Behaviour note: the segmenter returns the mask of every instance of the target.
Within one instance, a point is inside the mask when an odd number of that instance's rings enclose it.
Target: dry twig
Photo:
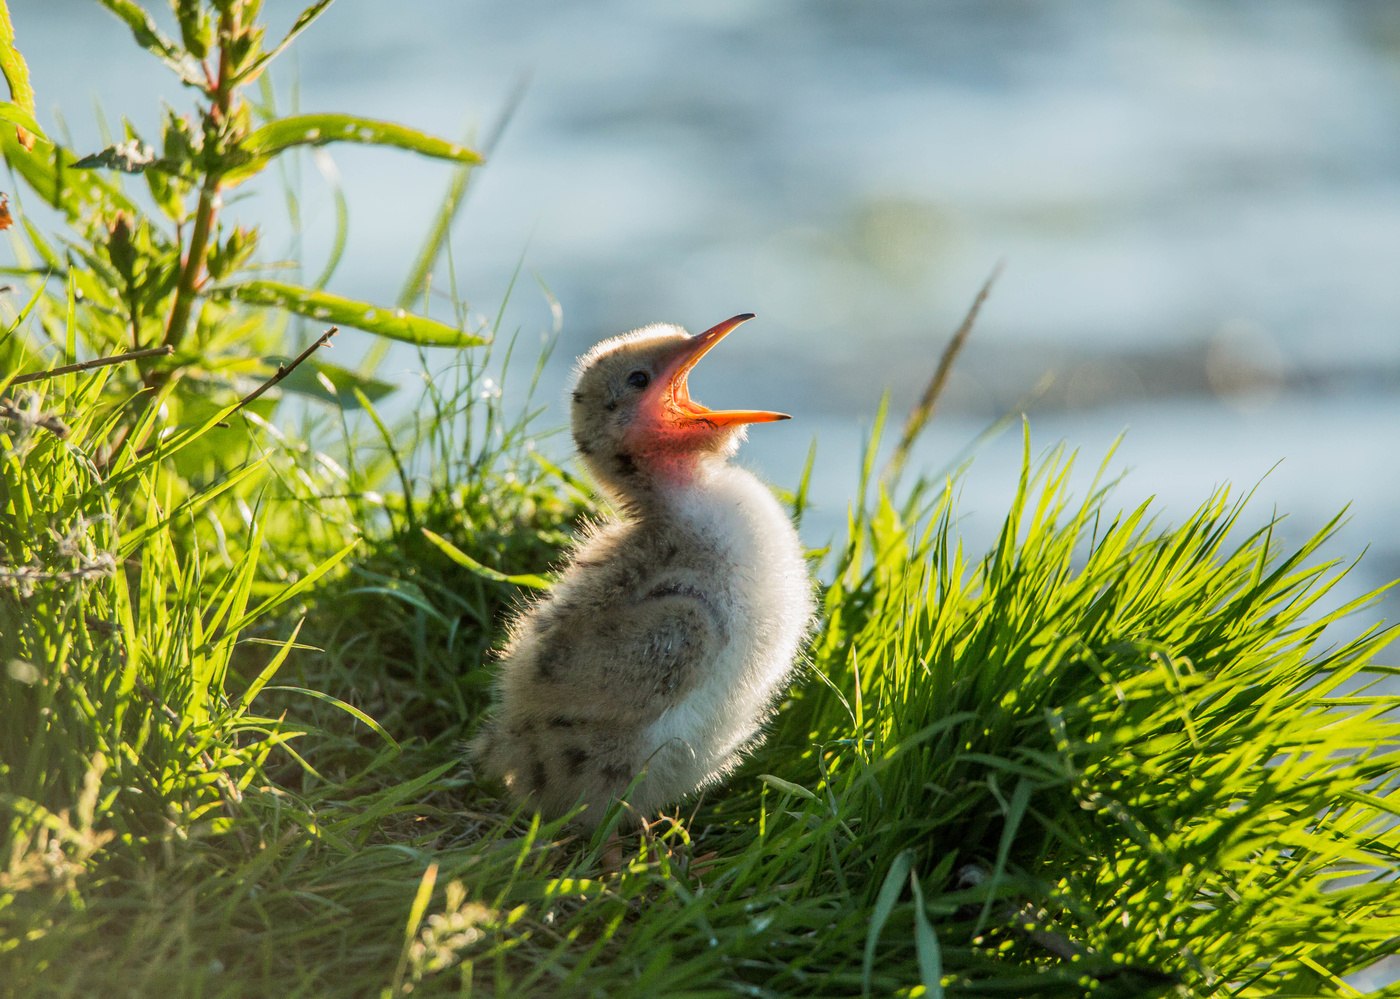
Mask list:
[[[44,371],[30,373],[14,377],[8,382],[11,386],[49,379],[67,374],[125,362],[147,357],[168,355],[172,353],[174,348],[168,345],[147,348],[66,365]]]
[[[48,430],[60,439],[66,438],[71,430],[57,414],[39,411],[37,407],[37,397],[30,395],[31,404],[28,410],[22,409],[11,400],[0,398],[0,419],[21,424],[25,428],[38,427]]]
[[[251,403],[275,386],[321,347],[327,345],[331,338],[339,332],[339,327],[331,326],[318,338],[289,363],[279,365],[276,373],[256,389],[243,397],[229,414],[231,416]]]
[[[981,308],[989,296],[992,287],[1003,269],[1003,264],[998,262],[976,296],[962,322],[943,351],[937,367],[920,400],[907,417],[899,442],[884,470],[882,477],[891,488],[898,480],[914,442],[931,419],[954,362],[972,331]]]

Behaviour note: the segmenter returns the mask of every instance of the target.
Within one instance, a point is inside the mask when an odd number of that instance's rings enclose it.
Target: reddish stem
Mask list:
[[[208,255],[209,244],[220,202],[222,172],[206,166],[206,175],[201,190],[187,252],[182,267],[163,343],[177,349],[187,334],[197,292]],[[229,49],[233,39],[233,19],[230,11],[225,11],[220,21],[218,75],[211,92],[210,118],[222,127],[228,122],[232,96],[229,68]],[[206,129],[206,144],[209,139]]]

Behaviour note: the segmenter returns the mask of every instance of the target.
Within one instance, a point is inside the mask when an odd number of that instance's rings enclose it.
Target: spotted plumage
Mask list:
[[[691,400],[686,378],[695,361],[749,316],[740,316],[693,338],[676,326],[657,325],[602,342],[581,360],[572,399],[573,440],[595,480],[621,512],[617,518],[595,525],[580,538],[549,596],[528,606],[512,624],[500,665],[495,713],[474,748],[482,771],[548,815],[559,815],[582,803],[579,822],[596,825],[610,801],[626,796],[634,814],[643,816],[725,778],[761,736],[762,724],[791,677],[799,647],[813,615],[811,583],[793,525],[770,492],[751,474],[729,463],[749,424],[787,418],[767,411],[713,411]]]

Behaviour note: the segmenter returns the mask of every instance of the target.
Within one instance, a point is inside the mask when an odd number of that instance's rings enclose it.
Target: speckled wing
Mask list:
[[[606,719],[633,726],[646,725],[693,690],[727,640],[719,618],[702,592],[680,583],[661,583],[626,606],[565,615],[544,629],[533,649],[532,687],[539,698],[553,702],[562,711],[580,711],[593,721]]]
[[[625,606],[547,601],[537,606],[516,635],[502,668],[499,712],[475,742],[474,751],[486,774],[501,779],[514,797],[532,796],[547,814],[561,814],[580,800],[593,805],[580,820],[585,826],[602,818],[602,804],[622,795],[647,764],[653,749],[642,737],[647,727],[694,690],[728,639],[706,596],[681,585],[663,584],[648,589]]]

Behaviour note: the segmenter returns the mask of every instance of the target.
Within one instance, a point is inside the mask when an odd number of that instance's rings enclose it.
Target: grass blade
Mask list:
[[[309,590],[323,577],[349,555],[360,543],[359,538],[351,541],[330,557],[322,562],[309,572],[289,584],[228,626],[229,633],[235,634],[241,631],[250,623],[296,596]]]
[[[372,730],[396,753],[402,750],[398,742],[379,722],[361,709],[335,696],[325,692],[301,686],[289,685],[264,686],[263,690],[296,693],[330,704],[346,713]]]
[[[435,862],[429,864],[423,875],[413,900],[405,927],[403,944],[396,969],[390,996],[397,997],[409,994],[404,990],[404,981],[412,947],[416,940],[435,885],[439,866]]]
[[[912,850],[905,850],[897,854],[891,863],[888,871],[869,916],[869,927],[866,937],[862,967],[862,995],[868,997],[871,993],[871,982],[876,951],[880,935],[894,908],[909,876],[913,858]]]
[[[927,995],[933,999],[942,999],[944,994],[941,983],[942,971],[942,955],[939,943],[925,909],[922,889],[917,872],[910,872],[910,884],[913,896],[914,908],[916,954],[921,980]]]
[[[304,618],[299,620],[288,638],[279,648],[267,665],[253,680],[239,697],[233,706],[234,714],[240,714],[246,710],[269,681],[278,671],[293,648],[297,647],[296,640],[305,622]]]
[[[543,576],[535,574],[525,574],[509,575],[486,566],[472,558],[445,538],[426,528],[421,528],[422,534],[457,564],[488,580],[540,590],[548,589],[551,585],[548,579]]]

